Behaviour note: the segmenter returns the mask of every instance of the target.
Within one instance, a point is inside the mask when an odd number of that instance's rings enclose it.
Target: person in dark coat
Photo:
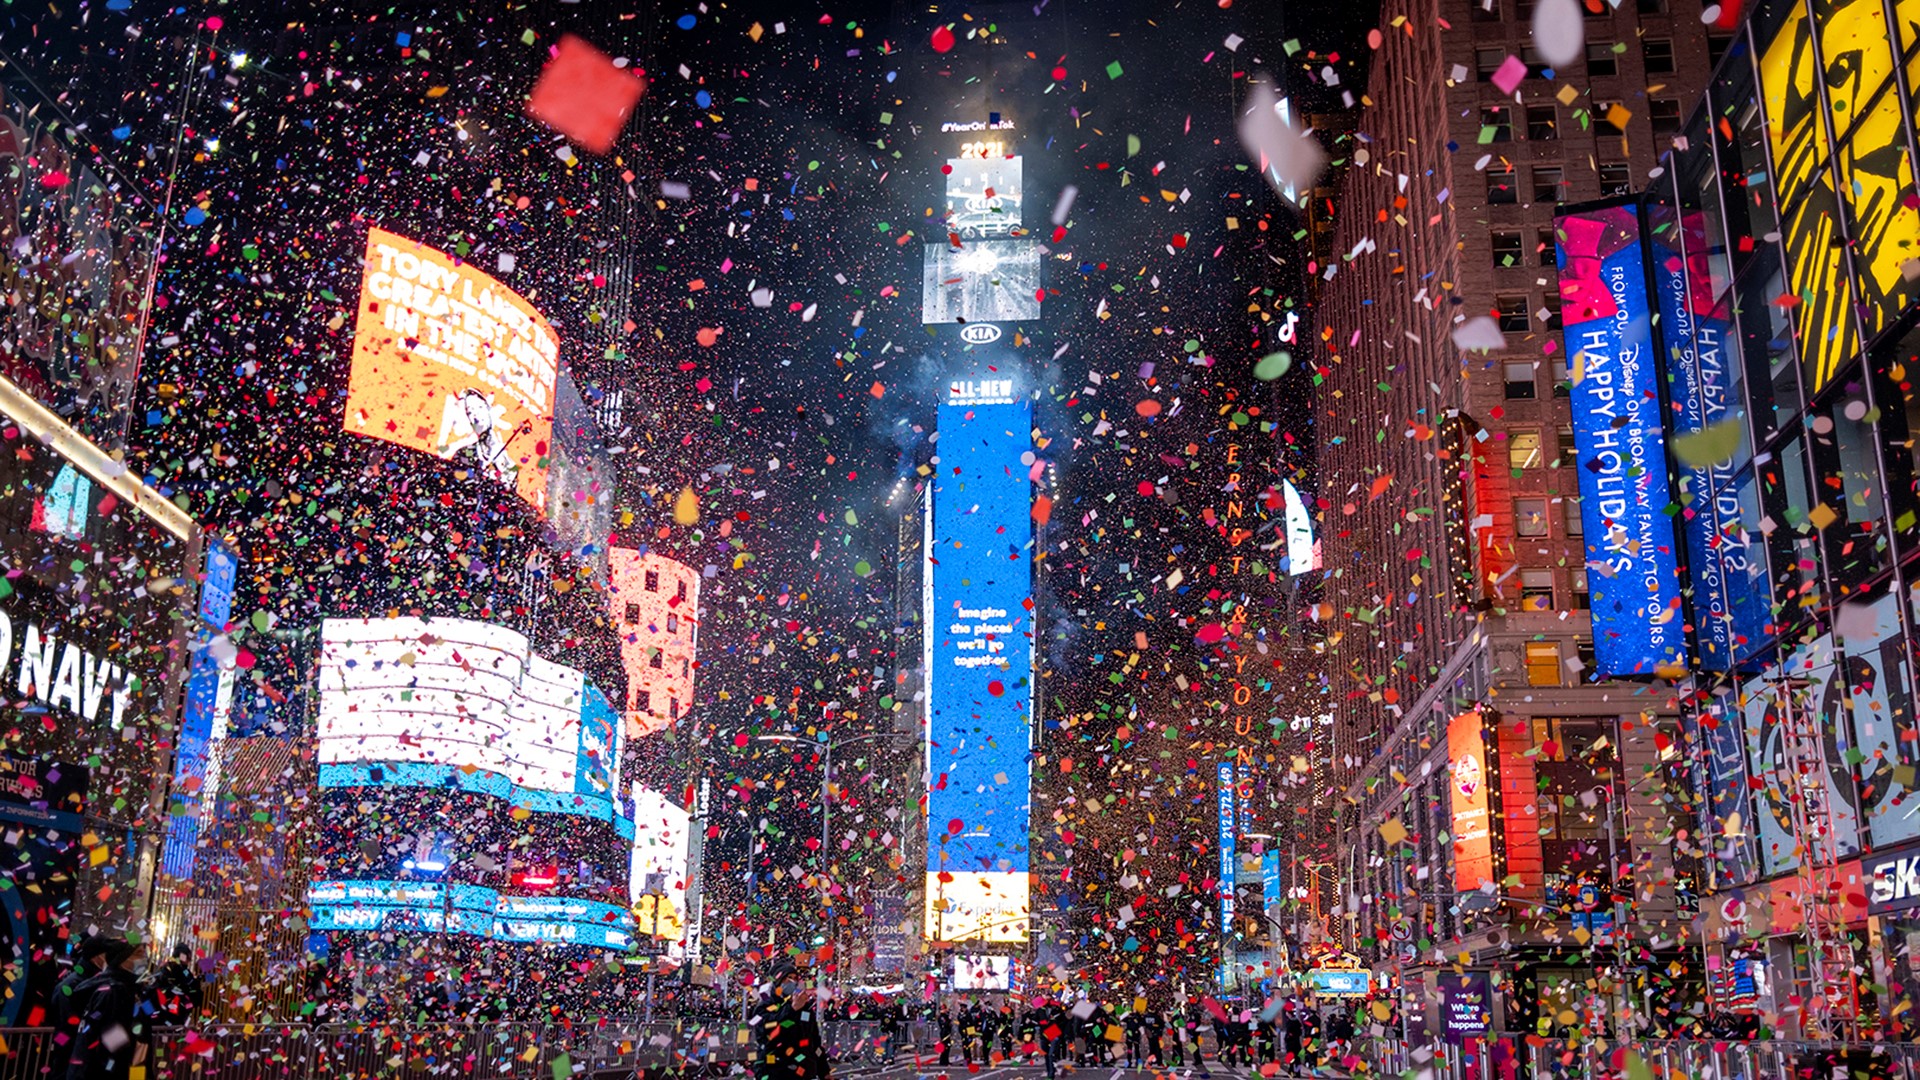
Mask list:
[[[1301,1014],[1304,1008],[1297,999],[1289,999],[1283,1007],[1282,1022],[1282,1031],[1284,1059],[1289,1075],[1298,1076],[1300,1071],[1304,1028]]]
[[[1145,1052],[1154,1065],[1164,1067],[1166,1063],[1163,1039],[1165,1035],[1165,1016],[1157,1009],[1149,1009],[1144,1018]]]
[[[123,939],[114,939],[103,946],[103,969],[80,986],[79,993],[85,999],[68,1059],[67,1080],[127,1080],[134,1065],[144,1061],[147,1050],[143,1020],[138,1016],[145,994],[133,970],[145,956],[145,946]]]
[[[955,1033],[953,1016],[949,1007],[943,1004],[939,1009],[937,1023],[939,1038],[939,1056],[938,1063],[942,1066],[950,1065],[950,1057]]]
[[[830,1067],[810,992],[800,985],[791,964],[780,963],[769,973],[768,986],[750,1022],[754,1034],[755,1050],[751,1075],[758,1080],[826,1080],[830,1075]]]
[[[53,990],[48,1004],[46,1024],[55,1030],[54,1039],[57,1052],[70,1046],[86,1001],[80,990],[85,983],[100,972],[103,954],[109,940],[99,935],[88,935],[74,948],[69,969],[58,982]]]
[[[154,981],[154,1022],[156,1026],[186,1026],[204,1003],[204,986],[198,972],[193,969],[191,948],[184,943],[176,945],[170,958]]]

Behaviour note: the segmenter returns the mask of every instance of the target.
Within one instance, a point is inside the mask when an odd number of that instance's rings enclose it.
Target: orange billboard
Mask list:
[[[529,504],[544,513],[548,490],[548,462],[559,360],[557,335],[542,314],[517,293],[452,256],[375,227],[369,233],[354,339],[345,421],[346,430],[450,459],[464,457],[482,477],[512,487]]]
[[[1448,724],[1449,781],[1455,888],[1461,892],[1476,891],[1494,880],[1484,722],[1480,712],[1472,711],[1455,715]]]

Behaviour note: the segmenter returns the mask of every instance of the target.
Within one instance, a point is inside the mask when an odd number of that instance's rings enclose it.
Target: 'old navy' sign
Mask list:
[[[1863,859],[1863,869],[1870,882],[1868,892],[1868,910],[1870,914],[1879,914],[1920,908],[1920,845],[1889,852],[1872,854]]]

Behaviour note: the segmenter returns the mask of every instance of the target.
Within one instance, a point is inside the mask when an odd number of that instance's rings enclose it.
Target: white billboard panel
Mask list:
[[[490,624],[452,618],[326,619],[319,668],[318,750],[322,786],[457,786],[498,794],[530,809],[610,818],[622,744],[621,726],[605,698],[580,671],[534,655],[525,636]]]

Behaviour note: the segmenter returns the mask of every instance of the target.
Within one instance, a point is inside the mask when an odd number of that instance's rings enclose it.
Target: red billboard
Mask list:
[[[1483,717],[1478,711],[1470,711],[1453,716],[1448,727],[1449,783],[1454,860],[1455,889],[1460,892],[1477,891],[1493,881],[1493,854],[1491,841],[1486,747]]]
[[[345,423],[346,430],[451,459],[464,457],[481,477],[510,486],[536,510],[546,510],[555,390],[559,372],[558,337],[542,314],[515,292],[456,258],[376,227],[370,230],[355,332]]]

